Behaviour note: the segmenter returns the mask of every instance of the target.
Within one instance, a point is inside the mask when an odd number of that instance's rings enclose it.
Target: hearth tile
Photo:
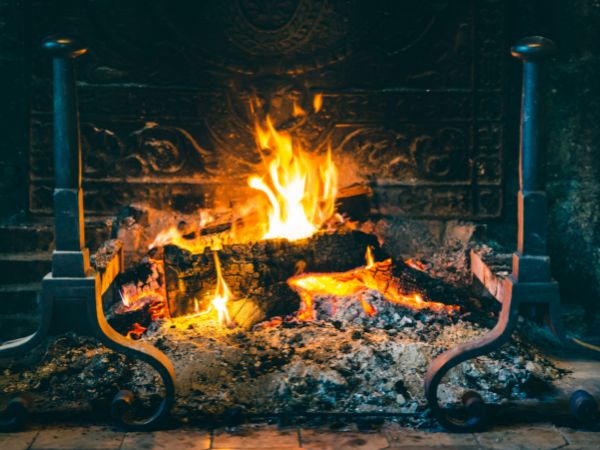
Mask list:
[[[169,450],[173,449],[190,450],[204,450],[210,448],[210,434],[207,432],[180,429],[182,430],[161,431],[149,433],[138,432],[127,433],[120,450]]]
[[[38,435],[31,446],[31,450],[78,450],[82,449],[91,450],[115,450],[119,449],[125,436],[125,433],[113,431],[106,427],[65,427],[39,431]]]
[[[571,449],[585,450],[598,449],[600,448],[600,432],[596,432],[582,431],[570,429],[561,429],[559,431],[569,444],[568,448]]]
[[[537,427],[512,427],[509,429],[499,429],[476,434],[476,438],[481,446],[487,449],[516,449],[538,450],[555,449],[563,446],[567,446],[567,442],[556,428],[548,426],[541,426]],[[572,449],[569,445],[567,448]]]
[[[479,446],[473,434],[453,434],[441,432],[427,432],[415,431],[410,429],[396,428],[388,428],[385,433],[390,443],[390,448],[408,449],[409,448],[435,448],[439,447],[448,448],[478,448]]]
[[[38,433],[37,431],[30,431],[26,432],[21,432],[2,434],[0,432],[0,449],[5,450],[25,450],[29,449],[33,440],[34,440]]]
[[[378,450],[390,447],[388,441],[383,434],[377,433],[335,432],[302,429],[300,433],[302,448],[306,449],[323,450],[351,449],[364,450]]]
[[[219,449],[289,449],[298,448],[300,444],[298,431],[294,429],[286,430],[280,430],[274,427],[262,427],[258,428],[252,427],[243,427],[234,432],[230,432],[223,430],[216,430],[214,434],[212,449]]]

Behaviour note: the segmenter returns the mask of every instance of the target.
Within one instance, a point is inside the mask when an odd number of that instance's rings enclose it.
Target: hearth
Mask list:
[[[538,395],[564,374],[522,336],[501,350],[517,326],[520,306],[533,304],[535,312],[548,312],[552,329],[565,344],[597,357],[600,348],[565,335],[560,322],[558,284],[551,279],[546,246],[546,200],[540,162],[542,156],[539,87],[541,61],[554,53],[554,43],[539,36],[522,39],[512,48],[512,55],[524,62],[518,207],[518,235],[511,275],[501,279],[489,265],[490,253],[476,241],[483,226],[463,221],[498,217],[502,208],[500,151],[503,125],[487,102],[497,100],[494,51],[477,57],[478,78],[467,89],[459,73],[466,31],[459,28],[453,48],[433,48],[435,70],[402,75],[415,87],[399,94],[380,85],[375,93],[362,73],[347,76],[366,92],[361,100],[351,87],[336,85],[324,67],[344,65],[345,54],[333,54],[326,45],[315,50],[322,84],[297,77],[312,71],[293,46],[285,49],[288,72],[280,71],[276,57],[289,42],[276,32],[282,24],[320,20],[306,1],[295,11],[281,11],[282,23],[272,30],[253,2],[231,2],[244,11],[229,11],[234,18],[254,19],[262,40],[254,40],[221,24],[219,29],[250,55],[258,47],[269,55],[263,68],[227,52],[198,53],[213,68],[202,72],[218,84],[229,73],[224,109],[213,105],[204,114],[214,120],[200,132],[184,127],[186,106],[211,92],[185,92],[163,111],[167,124],[146,120],[132,128],[131,117],[113,115],[106,129],[87,121],[80,129],[74,61],[89,52],[74,39],[63,35],[44,39],[43,49],[53,57],[54,177],[54,246],[51,271],[42,282],[40,327],[35,334],[0,345],[0,357],[22,356],[49,341],[48,353],[39,370],[6,370],[8,390],[34,390],[37,407],[50,408],[84,401],[103,404],[112,396],[111,414],[122,427],[144,431],[161,425],[171,415],[213,423],[236,423],[247,418],[275,415],[283,422],[302,416],[349,415],[374,418],[415,415],[426,403],[433,418],[451,431],[473,431],[489,425],[492,403]],[[400,42],[417,52],[440,14],[450,11],[442,4],[413,14],[423,34],[384,38],[381,83],[385,80]],[[123,82],[130,76],[161,84],[167,74],[161,68],[146,74],[135,73],[144,65],[129,68],[127,73],[87,62],[84,108],[99,112],[105,99],[89,95],[98,77]],[[110,222],[111,236],[91,255],[85,245],[82,177],[91,180],[90,211],[114,214]],[[0,430],[22,426],[32,405],[27,394],[14,395],[0,415]],[[592,396],[580,389],[571,398],[572,413],[584,423],[596,418],[597,406]],[[399,258],[398,248],[417,248],[433,234],[443,236],[428,257]],[[31,188],[34,207],[43,210],[46,181],[42,175]],[[500,303],[472,292],[468,278],[469,270]],[[422,115],[413,123],[401,107],[420,104],[424,95]],[[347,42],[365,51],[364,30]],[[437,223],[411,222],[413,217],[445,219],[441,229]],[[132,358],[128,361],[95,345],[95,338],[111,350]],[[332,6],[318,13],[337,17],[344,12]],[[443,87],[422,90],[419,77]],[[164,10],[156,4],[168,23],[177,6]],[[403,124],[401,132],[387,126],[392,117]],[[152,89],[143,83],[130,90],[147,94]],[[442,74],[459,88],[448,88],[438,79]],[[177,36],[196,33],[180,23]],[[33,155],[34,172],[40,170],[40,155]],[[175,79],[188,82],[192,74],[177,73]],[[126,139],[108,128],[128,129]],[[294,34],[299,40],[306,30],[299,25]],[[182,56],[172,55],[175,68]],[[457,385],[469,386],[462,396]]]

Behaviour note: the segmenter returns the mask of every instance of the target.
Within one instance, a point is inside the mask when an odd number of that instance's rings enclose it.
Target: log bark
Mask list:
[[[367,246],[372,246],[377,256],[383,257],[376,237],[362,232],[344,229],[331,233],[320,233],[307,239],[291,242],[284,240],[269,240],[243,244],[225,245],[218,253],[222,268],[223,277],[235,298],[229,305],[233,318],[239,325],[247,327],[272,316],[285,315],[295,312],[299,305],[299,297],[286,285],[289,277],[301,272],[332,272],[345,271],[364,264]],[[193,313],[195,299],[201,309],[207,309],[216,288],[216,274],[212,250],[206,248],[203,253],[195,254],[175,246],[168,245],[164,249],[165,274],[168,304],[171,316],[179,316]]]

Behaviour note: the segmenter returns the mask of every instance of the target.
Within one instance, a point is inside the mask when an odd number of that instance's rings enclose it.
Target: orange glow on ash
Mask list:
[[[277,131],[268,116],[264,128],[257,124],[256,131],[257,144],[266,155],[265,159],[268,169],[267,174],[261,176],[255,175],[250,177],[248,181],[250,187],[260,191],[267,197],[269,204],[268,224],[263,239],[285,238],[292,241],[309,237],[319,230],[322,224],[334,214],[337,189],[338,174],[332,159],[330,150],[324,155],[311,154],[303,150],[299,143],[295,142],[288,133]]]
[[[315,297],[329,295],[344,297],[356,295],[360,297],[361,304],[366,314],[371,315],[377,314],[374,306],[367,302],[361,295],[369,291],[378,291],[390,302],[414,310],[428,310],[440,313],[453,314],[459,310],[458,306],[429,301],[425,301],[420,294],[404,292],[399,283],[392,282],[392,260],[390,259],[380,262],[374,262],[371,249],[367,248],[366,255],[367,265],[349,271],[336,273],[310,273],[297,275],[288,279],[288,285],[300,295],[302,302],[301,310],[298,317],[302,320],[314,320],[315,316],[314,305]]]

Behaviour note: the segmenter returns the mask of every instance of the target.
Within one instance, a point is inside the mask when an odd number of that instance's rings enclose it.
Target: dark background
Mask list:
[[[598,301],[600,281],[600,78],[600,0],[550,1],[332,1],[229,2],[39,1],[0,0],[0,218],[17,221],[50,214],[52,178],[48,60],[38,49],[42,36],[63,30],[81,36],[93,51],[79,63],[80,94],[85,158],[86,209],[93,214],[112,214],[117,207],[137,198],[159,198],[165,201],[192,193],[201,196],[215,193],[193,174],[203,174],[202,180],[214,181],[215,171],[233,154],[241,153],[247,130],[245,111],[234,101],[252,93],[255,84],[268,103],[278,96],[297,98],[306,105],[314,92],[325,92],[323,112],[290,127],[302,127],[312,146],[332,138],[340,152],[356,154],[380,146],[371,167],[364,165],[366,179],[378,178],[380,167],[387,168],[393,185],[378,192],[380,213],[441,220],[463,218],[486,222],[498,227],[514,226],[520,77],[521,66],[507,54],[510,44],[526,34],[542,34],[556,41],[560,54],[548,63],[545,89],[547,137],[547,176],[550,205],[551,253],[555,272],[568,299],[593,307]],[[276,31],[298,4],[317,37],[311,40],[302,24],[280,37]],[[265,40],[255,40],[226,8],[241,7]],[[276,2],[282,17],[261,14],[261,8],[272,11]],[[397,169],[390,165],[389,154],[402,160]],[[160,118],[157,128],[145,125]],[[343,141],[350,129],[354,138]],[[218,145],[227,140],[231,149]]]

